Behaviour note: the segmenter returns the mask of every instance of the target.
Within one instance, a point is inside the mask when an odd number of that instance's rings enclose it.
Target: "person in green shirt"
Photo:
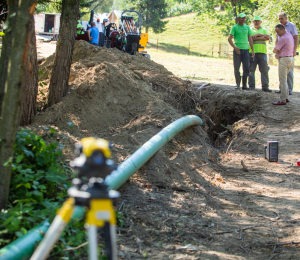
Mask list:
[[[251,35],[251,30],[249,26],[245,24],[246,15],[243,13],[238,14],[238,23],[232,27],[228,39],[229,44],[234,48],[233,55],[233,60],[235,77],[237,86],[236,85],[236,89],[240,89],[241,78],[240,71],[241,62],[243,64],[242,87],[243,90],[250,90],[247,86],[247,81],[249,74],[250,65],[249,46],[250,45],[252,52],[252,57],[254,57],[255,53],[253,49],[253,43]],[[235,43],[232,42],[233,37]]]
[[[255,89],[255,72],[257,65],[261,74],[261,78],[262,90],[268,92],[273,92],[269,88],[269,78],[268,74],[269,68],[267,61],[267,42],[270,38],[269,34],[267,30],[261,27],[262,22],[260,16],[254,16],[253,25],[254,23],[254,28],[251,28],[251,36],[253,40],[253,45],[255,53],[255,58],[250,57],[250,62],[249,87],[251,89]],[[250,56],[252,51],[250,50]]]
[[[82,25],[80,20],[78,20],[76,32],[78,34],[82,34],[86,33],[84,32],[85,30],[83,26]]]

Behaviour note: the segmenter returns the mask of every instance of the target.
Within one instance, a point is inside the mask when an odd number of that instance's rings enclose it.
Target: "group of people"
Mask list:
[[[242,81],[242,90],[248,90],[255,89],[255,71],[258,65],[261,76],[262,91],[271,92],[273,91],[269,89],[269,78],[268,74],[269,68],[267,60],[267,42],[270,38],[268,31],[260,26],[262,22],[260,16],[254,16],[253,23],[254,27],[252,28],[245,24],[246,16],[243,12],[238,15],[238,23],[232,27],[228,39],[229,44],[234,48],[233,57],[234,71],[236,83],[236,88],[239,89]],[[284,105],[289,102],[288,95],[292,95],[293,85],[294,57],[296,56],[299,39],[297,29],[295,25],[288,21],[286,13],[282,12],[278,16],[280,23],[275,27],[276,35],[275,48],[272,50],[279,62],[278,66],[280,89],[275,92],[280,94],[280,100],[272,104],[276,105]],[[240,74],[240,67],[242,63],[243,71],[242,77]],[[247,86],[247,80],[249,86]]]
[[[101,23],[99,18],[98,17],[97,22],[91,22],[90,26],[91,26],[87,31],[88,36],[89,40],[89,43],[95,45],[102,47],[104,46],[105,42],[105,30],[106,32],[105,26],[108,21],[108,19],[103,19],[103,22]],[[85,30],[80,20],[78,20],[76,32],[78,34],[84,34],[85,32]]]

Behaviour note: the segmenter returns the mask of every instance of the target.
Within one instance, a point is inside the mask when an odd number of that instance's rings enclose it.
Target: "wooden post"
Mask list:
[[[221,53],[222,47],[221,43],[219,43],[219,58],[221,58]]]
[[[269,54],[269,63],[268,61],[269,65],[273,65],[273,58],[272,54]]]
[[[190,43],[189,41],[188,54],[189,56],[190,54]]]
[[[227,59],[229,59],[229,44],[227,44]]]
[[[157,40],[157,51],[158,49],[158,38]]]

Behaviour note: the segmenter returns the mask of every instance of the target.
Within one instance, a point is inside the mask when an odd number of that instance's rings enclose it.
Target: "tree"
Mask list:
[[[17,35],[17,37],[13,37],[11,47],[6,77],[4,93],[4,98],[2,106],[0,126],[0,171],[1,175],[0,182],[0,210],[6,207],[9,191],[11,172],[11,162],[13,154],[13,148],[19,123],[22,97],[22,91],[23,71],[22,67],[26,66],[28,52],[27,44],[27,39],[29,28],[29,24],[35,10],[36,3],[34,0],[18,1],[11,1],[9,3],[9,11],[14,10],[15,22],[14,24],[9,24],[11,32],[14,36]],[[6,59],[1,60],[0,68],[6,61]],[[13,10],[11,4],[16,4]]]
[[[36,106],[37,102],[38,84],[38,69],[37,56],[36,47],[35,28],[35,24],[34,19],[32,16],[30,22],[28,26],[29,30],[27,41],[28,49],[27,53],[28,53],[26,64],[24,68],[24,78],[22,86],[23,90],[23,94],[22,107],[20,125],[29,125],[32,121],[37,112],[37,108]]]
[[[246,14],[246,24],[249,24],[251,21],[253,13],[257,7],[257,3],[252,0],[230,0],[230,2],[226,2],[223,0],[195,0],[194,9],[199,15],[208,14],[218,20],[218,25],[222,27],[221,31],[226,35],[228,35],[232,26],[237,23],[237,15],[242,12]],[[220,12],[214,9],[214,7],[220,5],[224,6],[225,12]]]
[[[131,0],[130,4],[132,5],[132,9],[137,11],[141,14],[143,22],[143,27],[146,27],[146,33],[148,33],[149,27],[153,29],[154,33],[160,33],[164,31],[167,21],[162,21],[161,19],[165,17],[167,13],[166,11],[167,5],[167,3],[163,0],[142,0],[134,1],[136,0]]]
[[[59,102],[67,94],[68,90],[68,83],[74,45],[75,42],[76,26],[79,13],[79,0],[62,0],[62,12],[61,19],[58,42],[57,41],[56,54],[54,64],[52,71],[52,75],[50,80],[49,93],[47,103],[47,108]]]
[[[12,15],[9,16],[7,22],[6,26],[4,29],[5,35],[3,38],[3,42],[0,60],[0,110],[0,114],[1,116],[2,105],[4,97],[5,81],[6,83],[8,64],[11,51],[11,47],[14,34],[14,30],[16,18],[16,14],[18,9],[18,0],[10,0],[8,10]]]
[[[271,33],[275,34],[274,30],[275,26],[279,23],[278,16],[279,12],[285,12],[287,15],[289,20],[297,26],[298,31],[300,31],[300,15],[299,17],[300,4],[299,0],[286,0],[280,1],[280,3],[276,0],[271,0],[267,1],[261,1],[260,3],[257,11],[255,11],[255,14],[262,16],[263,26],[269,29],[270,33]]]

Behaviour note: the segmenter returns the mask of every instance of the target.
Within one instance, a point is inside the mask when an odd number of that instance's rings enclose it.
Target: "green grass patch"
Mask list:
[[[207,15],[198,16],[195,12],[187,15],[164,19],[167,22],[166,29],[163,33],[157,34],[153,33],[150,29],[149,34],[149,42],[146,49],[157,49],[157,40],[159,49],[165,52],[180,54],[188,54],[188,50],[190,49],[190,54],[200,56],[212,56],[218,57],[219,45],[221,43],[227,43],[227,37],[222,34],[216,20],[212,19]]]

